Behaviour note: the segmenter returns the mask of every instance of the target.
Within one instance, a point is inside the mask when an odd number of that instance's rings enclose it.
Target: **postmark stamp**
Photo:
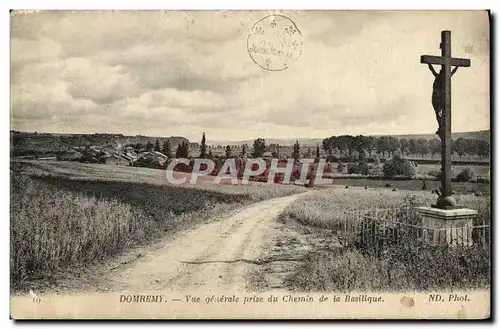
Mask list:
[[[284,15],[274,14],[265,17],[256,22],[253,26],[247,40],[247,50],[252,60],[263,69],[271,71],[279,71],[287,69],[289,66],[298,61],[302,53],[303,46],[302,35],[294,21]]]

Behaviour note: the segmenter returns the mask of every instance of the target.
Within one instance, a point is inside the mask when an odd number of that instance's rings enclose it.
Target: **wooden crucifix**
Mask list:
[[[441,43],[440,45],[442,56],[421,55],[421,63],[428,65],[435,78],[433,89],[432,105],[433,105],[439,127],[437,133],[442,142],[441,154],[442,164],[442,185],[441,194],[435,207],[443,209],[451,209],[456,208],[456,204],[452,197],[451,178],[451,157],[452,151],[451,128],[451,77],[459,67],[470,67],[470,59],[451,58],[451,32],[446,30],[441,32]],[[436,73],[432,66],[433,64],[437,65],[441,65],[440,73]],[[455,67],[452,72],[452,66]]]

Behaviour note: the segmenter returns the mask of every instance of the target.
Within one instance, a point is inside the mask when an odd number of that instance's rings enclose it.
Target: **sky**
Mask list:
[[[471,59],[471,67],[459,69],[452,79],[452,131],[458,132],[490,129],[489,54],[489,20],[485,11],[348,12],[344,11],[72,11],[14,12],[11,16],[11,130],[62,133],[120,133],[125,135],[182,136],[196,142],[205,131],[208,141],[265,138],[320,138],[343,134],[384,135],[388,134],[435,133],[437,126],[431,102],[433,76],[426,65],[420,64],[420,55],[440,55],[439,43],[441,30],[452,30],[452,56]],[[247,41],[255,23],[272,14],[284,15],[294,22],[300,32],[301,50],[297,60],[281,71],[269,71],[256,64],[248,52]]]

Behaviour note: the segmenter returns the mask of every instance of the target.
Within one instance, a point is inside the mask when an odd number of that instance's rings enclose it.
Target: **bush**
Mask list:
[[[337,171],[339,172],[343,172],[344,169],[346,165],[339,161],[337,167]]]
[[[347,156],[347,162],[352,163],[356,162],[357,160],[358,162],[358,155],[353,154],[349,154],[351,155]]]
[[[433,171],[429,171],[428,174],[429,176],[433,176],[436,180],[441,180],[441,170],[431,170]]]
[[[368,175],[369,171],[368,165],[364,162],[360,162],[356,164],[349,164],[348,167],[348,174],[357,174]]]
[[[464,169],[456,176],[456,181],[459,182],[467,182],[473,179],[474,178],[474,174],[472,168],[468,167]]]
[[[383,168],[383,172],[386,177],[403,176],[409,178],[415,177],[416,172],[415,168],[411,164],[410,162],[398,156],[394,156],[392,160],[385,162]]]

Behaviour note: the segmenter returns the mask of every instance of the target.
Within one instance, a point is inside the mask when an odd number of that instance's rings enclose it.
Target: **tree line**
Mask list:
[[[438,138],[430,139],[421,138],[415,139],[399,138],[388,136],[376,137],[359,135],[357,136],[345,135],[340,136],[333,136],[326,138],[322,141],[322,149],[329,155],[336,153],[352,155],[355,152],[366,154],[370,157],[376,154],[383,157],[388,157],[393,156],[397,151],[403,157],[410,154],[419,155],[423,158],[428,154],[433,159],[441,153],[441,142]],[[490,142],[478,139],[467,138],[460,138],[452,140],[452,152],[457,154],[461,160],[464,155],[473,156],[477,156],[481,159],[490,155]],[[160,152],[171,158],[173,151],[168,138],[161,146],[158,139],[154,144],[149,142],[145,145],[139,143],[128,145],[137,150],[156,151]],[[265,139],[261,138],[254,139],[251,157],[260,157],[267,151],[279,156],[280,145],[273,143],[266,145]],[[237,147],[227,145],[225,148],[225,157],[232,157],[234,148],[240,151],[234,153],[234,155],[239,155],[246,156],[249,148],[246,143]],[[175,158],[189,157],[189,144],[183,140],[178,146],[175,151]],[[200,158],[212,157],[212,147],[207,147],[205,133],[203,133],[200,145]],[[297,140],[293,146],[292,157],[298,159],[301,155],[301,146]],[[315,151],[309,147],[303,154],[307,156],[313,156],[320,157],[320,148],[318,144]]]
[[[403,157],[410,154],[417,154],[423,157],[430,154],[432,158],[441,153],[441,141],[437,138],[428,140],[424,138],[412,139],[403,138],[399,139],[395,137],[387,136],[378,137],[358,135],[359,136],[344,135],[339,136],[333,136],[326,138],[322,141],[322,146],[326,153],[331,155],[335,152],[352,155],[353,151],[362,152],[367,152],[369,157],[375,153],[383,157],[392,156],[395,152],[399,152]],[[461,160],[464,155],[472,156],[477,155],[480,159],[489,156],[490,152],[490,142],[477,139],[462,137],[452,141],[452,152],[457,153]]]

